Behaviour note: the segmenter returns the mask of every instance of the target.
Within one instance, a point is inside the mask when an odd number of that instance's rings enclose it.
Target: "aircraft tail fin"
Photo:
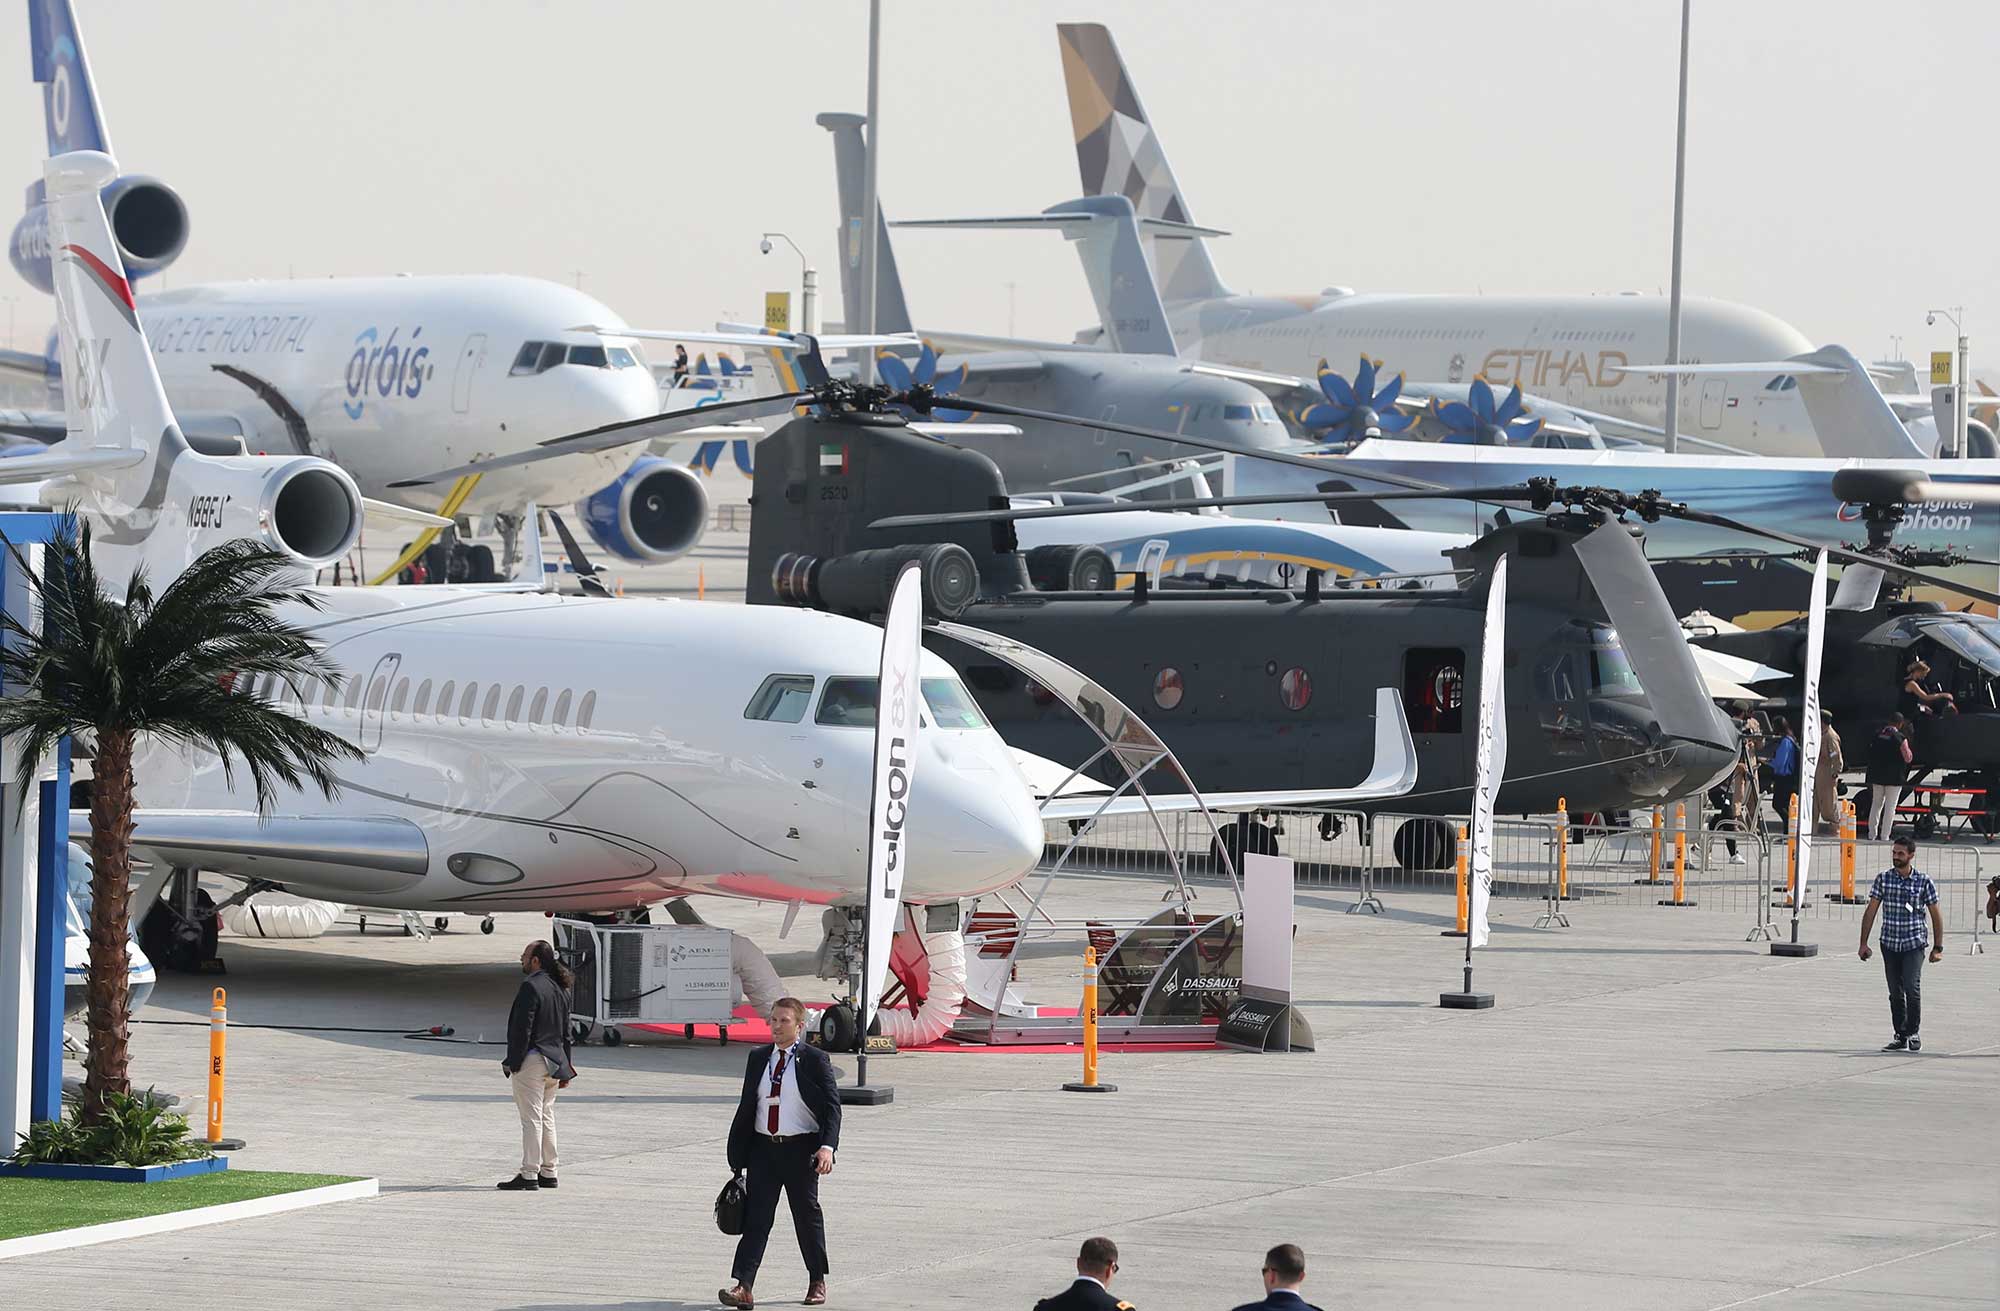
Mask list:
[[[71,0],[29,0],[29,18],[33,78],[43,89],[48,155],[52,156],[75,151],[112,152]]]
[[[1090,196],[1122,196],[1131,202],[1138,216],[1191,224],[1190,212],[1154,129],[1143,110],[1131,78],[1107,28],[1099,24],[1058,24],[1057,33],[1083,190]],[[1201,238],[1170,243],[1156,242],[1153,253],[1162,293],[1167,302],[1216,298],[1231,294],[1218,275]]]
[[[304,570],[344,557],[358,539],[365,511],[359,490],[345,470],[312,456],[204,456],[191,450],[171,412],[145,336],[100,193],[118,169],[105,153],[80,151],[48,159],[44,173],[65,405],[65,438],[46,454],[6,461],[0,479],[17,482],[22,471],[69,480],[50,499],[72,501],[98,524],[95,549],[100,574],[116,589],[141,568],[162,588],[206,548],[236,538],[251,537],[287,554]]]
[[[1807,353],[1775,361],[1629,366],[1616,371],[1628,373],[1699,375],[1787,375],[1796,378],[1799,394],[1826,456],[1841,458],[1929,459],[1932,454],[1924,450],[1886,400],[1867,367],[1843,346],[1829,345]]]
[[[865,116],[830,112],[818,115],[815,121],[833,136],[841,222],[837,236],[845,332],[861,332],[862,294],[860,279],[865,178]],[[876,332],[909,332],[913,329],[886,224],[878,202],[878,220],[881,225],[876,250]]]

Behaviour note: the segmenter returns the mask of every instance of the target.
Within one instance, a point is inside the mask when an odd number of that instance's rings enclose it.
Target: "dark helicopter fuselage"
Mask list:
[[[1039,591],[1031,587],[1009,523],[869,529],[884,516],[1005,508],[1007,491],[991,461],[873,416],[794,420],[761,443],[756,466],[747,599],[754,603],[801,599],[862,616],[880,610],[882,597],[853,584],[878,549],[945,543],[970,555],[979,597],[947,617],[1021,641],[1077,667],[1147,719],[1201,789],[1238,791],[1334,789],[1356,785],[1370,770],[1376,688],[1398,688],[1419,757],[1416,790],[1382,809],[1432,815],[1464,814],[1471,805],[1484,610],[1491,568],[1501,553],[1510,559],[1505,670],[1508,756],[1499,809],[1512,813],[1550,811],[1565,797],[1572,811],[1624,808],[1688,793],[1729,765],[1733,744],[1706,730],[1714,712],[1703,697],[1664,716],[1638,675],[1574,547],[1598,522],[1585,516],[1539,517],[1490,534],[1439,566],[1460,571],[1460,586],[1402,590]],[[1100,745],[1067,709],[988,656],[935,634],[926,640],[957,667],[988,717],[1012,745],[1073,766]],[[1694,675],[1671,614],[1640,561],[1640,578],[1656,599],[1657,624]],[[1705,741],[1661,731],[1661,721],[1702,725]]]

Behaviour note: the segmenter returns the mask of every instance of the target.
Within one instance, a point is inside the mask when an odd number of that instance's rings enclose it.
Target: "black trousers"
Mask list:
[[[1799,779],[1797,775],[1774,777],[1772,796],[1772,802],[1781,831],[1786,829],[1790,818],[1789,804],[1799,793]],[[1811,816],[1803,816],[1802,821],[1808,825],[1811,821]]]
[[[817,1137],[796,1137],[777,1144],[759,1133],[752,1148],[748,1170],[745,1225],[737,1247],[732,1274],[744,1287],[753,1287],[775,1217],[780,1191],[785,1194],[809,1278],[823,1278],[829,1271],[822,1211],[817,1196],[818,1178],[812,1163],[820,1142]]]
[[[1919,1035],[1921,1015],[1921,972],[1929,947],[1918,947],[1905,950],[1888,949],[1884,946],[1881,951],[1887,982],[1895,1037],[1904,1038]]]

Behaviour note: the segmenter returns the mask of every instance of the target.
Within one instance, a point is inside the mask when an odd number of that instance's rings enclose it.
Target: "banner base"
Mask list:
[[[1856,896],[1844,896],[1833,893],[1827,893],[1824,899],[1828,902],[1839,904],[1857,905],[1866,904],[1868,898]]]
[[[1440,1007],[1447,1009],[1463,1009],[1472,1010],[1493,1008],[1495,1004],[1495,995],[1490,993],[1460,992],[1447,992],[1440,995]]]
[[[852,1105],[871,1106],[888,1104],[894,1101],[894,1091],[892,1087],[881,1085],[849,1086],[844,1084],[838,1088],[838,1098],[841,1105],[845,1106]]]
[[[1315,1041],[1309,1022],[1289,1001],[1273,1000],[1247,993],[1233,1002],[1217,1029],[1215,1038],[1216,1046],[1261,1053],[1315,1050]]]
[[[1632,880],[1633,886],[1671,886],[1671,880],[1659,878],[1642,878]]]
[[[1769,954],[1777,957],[1808,958],[1817,956],[1819,949],[1818,943],[1774,941],[1769,944]]]

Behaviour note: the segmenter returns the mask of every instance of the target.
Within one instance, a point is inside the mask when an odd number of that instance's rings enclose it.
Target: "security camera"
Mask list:
[[[1935,322],[1935,317],[1934,313],[1927,313],[1926,320],[1927,326],[1933,326]],[[768,254],[768,242],[766,242],[766,251]]]
[[[772,249],[772,244],[768,238],[760,240],[760,253],[767,255],[771,253]]]

